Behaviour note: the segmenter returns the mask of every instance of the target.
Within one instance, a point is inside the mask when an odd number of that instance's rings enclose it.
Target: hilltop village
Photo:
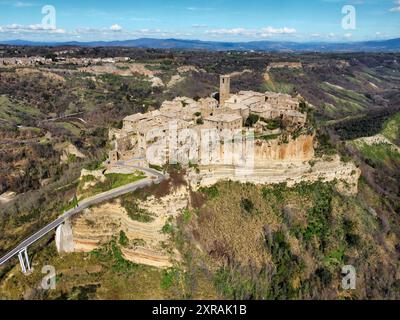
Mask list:
[[[212,97],[195,100],[187,97],[178,97],[171,101],[165,101],[159,110],[131,115],[123,119],[122,129],[111,129],[109,135],[113,148],[109,156],[110,167],[116,166],[121,161],[133,161],[139,166],[156,166],[161,167],[168,163],[170,154],[184,153],[186,157],[178,157],[188,160],[184,165],[196,164],[196,170],[188,170],[188,180],[194,186],[210,185],[221,180],[230,180],[260,184],[271,183],[283,183],[294,184],[303,181],[315,181],[321,179],[327,181],[336,179],[349,181],[353,192],[357,185],[358,174],[350,178],[350,172],[357,172],[355,165],[342,163],[336,156],[330,159],[315,159],[315,131],[307,114],[307,104],[301,96],[293,97],[287,94],[271,92],[240,91],[234,94],[230,90],[231,78],[227,76],[220,76],[220,92]],[[225,131],[242,134],[246,138],[251,131],[254,135],[251,146],[245,140],[235,156],[227,162],[226,148],[222,136],[210,159],[205,156],[201,149],[202,143],[190,140],[171,147],[170,140],[188,129],[198,133],[199,140],[203,139],[202,131],[211,130],[221,134]],[[148,158],[148,152],[156,145],[160,146],[158,157]],[[173,136],[171,134],[171,123],[175,124]],[[251,157],[250,165],[246,165],[246,161]]]
[[[313,156],[313,130],[307,123],[307,115],[305,109],[301,110],[304,101],[299,97],[294,98],[289,95],[271,92],[261,93],[250,91],[241,91],[235,94],[230,94],[230,76],[221,76],[220,83],[219,101],[213,97],[203,98],[196,101],[186,97],[178,97],[171,101],[165,101],[159,110],[152,111],[144,114],[140,113],[129,116],[123,119],[123,129],[111,130],[110,135],[115,148],[110,154],[110,162],[114,163],[120,160],[139,159],[146,159],[146,152],[149,147],[163,139],[170,140],[169,128],[172,121],[176,124],[177,136],[179,131],[191,129],[201,135],[201,130],[212,130],[221,133],[225,130],[233,132],[247,133],[252,129],[259,146],[268,141],[268,146],[259,156],[258,160],[291,160],[300,159],[308,162]],[[200,142],[196,151],[198,163],[202,165]],[[296,139],[302,140],[305,144],[290,148]],[[168,157],[163,157],[163,161],[148,164],[152,165],[165,165]],[[165,134],[155,139],[154,131],[160,131]],[[287,148],[277,147],[283,143]],[[167,154],[175,150],[165,150]],[[220,150],[222,159],[224,154]]]
[[[125,118],[121,129],[110,129],[109,136],[113,149],[110,153],[106,170],[82,171],[82,179],[89,182],[84,184],[83,191],[99,181],[105,180],[108,173],[130,173],[138,168],[154,168],[162,171],[171,159],[167,156],[179,151],[191,156],[184,159],[189,162],[179,162],[184,169],[184,184],[172,189],[163,197],[150,196],[134,205],[134,213],[147,212],[151,213],[152,221],[146,223],[130,219],[122,202],[111,203],[85,211],[85,214],[73,220],[71,228],[60,239],[58,247],[69,247],[68,251],[89,252],[106,242],[122,228],[130,240],[143,239],[140,243],[122,249],[123,256],[132,262],[164,268],[173,266],[175,261],[180,261],[180,255],[173,246],[165,249],[168,238],[161,230],[166,224],[175,219],[189,206],[190,193],[198,188],[211,186],[221,181],[233,181],[263,185],[286,183],[289,187],[302,182],[337,181],[336,187],[339,192],[345,194],[357,194],[360,171],[352,162],[343,163],[338,156],[315,157],[315,131],[308,117],[306,103],[300,96],[294,97],[284,94],[270,92],[262,93],[248,91],[230,92],[230,76],[221,76],[219,94],[196,101],[186,97],[178,97],[171,101],[165,101],[159,110],[131,115]],[[182,140],[182,144],[177,145],[168,143],[184,133],[186,129],[199,134],[200,140],[204,139],[201,133],[206,129],[220,134],[220,140],[211,159],[206,159],[202,150],[203,145],[194,139]],[[246,138],[253,131],[252,139],[242,139],[235,160],[250,157],[252,161],[248,163],[239,161],[226,162],[226,141],[221,138],[224,132],[232,132],[234,136],[240,134]],[[158,145],[161,156],[155,159],[150,157],[148,152]],[[88,175],[94,179],[85,179]]]

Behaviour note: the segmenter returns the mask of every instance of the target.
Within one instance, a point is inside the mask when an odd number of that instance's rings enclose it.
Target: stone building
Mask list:
[[[220,97],[219,101],[221,106],[225,104],[225,102],[229,99],[230,95],[230,76],[227,76],[225,75],[220,77]]]
[[[266,92],[265,95],[266,99],[264,100],[267,102],[273,107],[280,108],[278,109],[294,110],[298,109],[299,105],[299,103],[298,99],[294,98],[287,94],[278,93],[272,92]]]
[[[215,128],[220,131],[227,130],[235,131],[236,130],[240,130],[243,126],[243,120],[241,116],[240,115],[228,114],[218,114],[204,119],[204,123],[210,127]]]

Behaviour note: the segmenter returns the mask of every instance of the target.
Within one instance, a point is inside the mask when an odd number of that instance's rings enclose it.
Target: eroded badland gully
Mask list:
[[[165,101],[159,110],[131,115],[125,118],[121,129],[111,129],[108,136],[113,147],[105,170],[83,171],[81,175],[94,177],[84,185],[83,190],[88,189],[103,178],[105,173],[133,173],[133,167],[145,167],[160,168],[169,163],[180,163],[185,169],[186,184],[174,189],[171,193],[160,198],[151,196],[138,204],[138,209],[151,213],[153,220],[146,223],[130,219],[120,200],[85,210],[83,214],[73,219],[71,227],[67,226],[57,241],[58,247],[67,252],[90,252],[123,230],[129,240],[137,244],[121,249],[124,257],[131,262],[159,267],[171,267],[179,258],[179,252],[172,246],[168,248],[168,236],[160,230],[170,221],[178,217],[189,204],[190,191],[225,180],[257,184],[271,184],[286,183],[289,187],[301,182],[330,181],[338,180],[337,187],[340,192],[347,194],[356,194],[360,171],[354,164],[342,162],[338,156],[325,156],[317,158],[314,152],[315,132],[307,113],[306,103],[301,96],[293,97],[289,95],[270,92],[261,93],[249,91],[230,93],[230,76],[221,76],[219,98],[217,93],[212,97],[195,100],[185,97],[178,97],[171,101]]]

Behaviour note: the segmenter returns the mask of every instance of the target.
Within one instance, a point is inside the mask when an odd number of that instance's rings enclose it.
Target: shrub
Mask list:
[[[344,219],[343,224],[343,230],[345,234],[345,241],[351,246],[356,246],[358,245],[360,241],[360,237],[356,234],[354,232],[355,226],[353,221],[346,219]]]
[[[332,198],[332,188],[324,184],[320,184],[320,189],[315,194],[315,205],[307,211],[307,227],[305,231],[304,237],[306,241],[311,240],[314,236],[321,240],[322,248],[326,245],[327,239],[330,233],[329,226],[329,222],[332,208],[331,204]]]
[[[267,124],[267,129],[272,130],[274,130],[282,127],[282,120],[280,118],[274,119],[267,119],[261,118],[261,120]]]
[[[303,101],[302,100],[299,104],[299,111],[304,114],[305,113],[307,113],[308,109],[307,104]]]
[[[133,196],[128,194],[128,195],[123,196],[121,199],[121,204],[125,209],[127,212],[129,217],[133,220],[138,221],[144,223],[149,223],[155,220],[152,214],[148,211],[144,209],[139,208],[139,207],[136,201],[133,197]]]
[[[173,228],[172,224],[168,223],[166,223],[163,227],[161,231],[162,231],[163,234],[172,234],[173,230]]]
[[[129,244],[129,240],[124,231],[122,230],[121,229],[119,236],[119,243],[120,245],[125,247],[126,246]]]
[[[112,126],[112,128],[118,129],[122,129],[123,125],[123,121],[121,120],[117,121],[114,121],[111,126]]]
[[[255,123],[256,124],[259,121],[260,117],[258,115],[250,114],[248,118],[246,119],[245,124],[246,127],[253,127]]]
[[[253,211],[254,207],[254,206],[253,202],[249,199],[246,198],[241,200],[241,208],[247,212],[247,213],[251,213]]]
[[[284,198],[284,194],[287,188],[287,184],[285,183],[280,183],[282,184],[278,184],[271,187],[264,187],[262,190],[262,195],[265,200],[269,200],[271,195],[272,196],[276,198],[275,199],[280,203],[283,202]]]
[[[324,268],[318,268],[315,272],[315,274],[321,281],[324,286],[329,286],[333,279],[332,275],[329,270],[328,270]]]
[[[124,274],[125,275],[129,275],[133,271],[137,269],[137,265],[129,261],[125,260],[122,253],[120,248],[117,244],[115,238],[107,244],[99,249],[92,251],[91,255],[97,259],[101,261],[112,261],[112,271]]]
[[[275,232],[271,240],[266,240],[267,247],[271,253],[273,261],[276,267],[276,271],[269,286],[268,299],[292,299],[296,297],[297,291],[293,286],[293,282],[291,280],[298,276],[302,267],[302,263],[300,259],[291,252],[290,245],[287,243],[285,235],[283,231],[280,230]]]
[[[320,156],[324,155],[328,155],[328,156],[336,154],[336,150],[332,143],[331,143],[329,135],[325,133],[321,133],[317,135],[318,143],[318,145],[315,151],[316,156],[320,157]]]
[[[188,209],[185,209],[183,212],[183,216],[182,214],[184,222],[187,223],[191,220],[192,216],[192,212]]]
[[[219,191],[217,186],[210,186],[212,187],[204,188],[205,187],[201,188],[200,189],[199,191],[204,194],[209,198],[211,199],[216,198],[219,196]]]
[[[220,267],[222,268],[218,269],[214,276],[214,285],[217,289],[220,292],[226,297],[229,299],[233,299],[234,298],[235,290],[231,282],[232,281],[229,269]]]
[[[164,169],[160,166],[151,164],[149,166],[150,169],[154,169],[154,170],[162,172],[163,170]]]
[[[168,289],[174,285],[174,283],[178,281],[180,276],[180,273],[178,269],[174,268],[169,268],[171,269],[164,270],[162,274],[161,283],[160,285],[162,289]]]
[[[84,165],[84,169],[91,171],[103,169],[104,168],[103,163],[103,161],[96,160]]]

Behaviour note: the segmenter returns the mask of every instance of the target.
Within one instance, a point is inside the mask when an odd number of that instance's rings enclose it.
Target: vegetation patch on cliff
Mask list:
[[[140,208],[137,201],[133,196],[132,194],[128,194],[121,197],[121,204],[125,209],[130,218],[137,221],[147,223],[154,221],[154,215],[147,210]]]
[[[397,263],[388,249],[378,237],[382,226],[359,199],[341,195],[335,191],[335,183],[302,183],[290,188],[284,184],[266,187],[230,182],[221,182],[211,188],[199,190],[207,199],[197,210],[198,214],[187,223],[179,224],[194,244],[201,247],[203,253],[196,251],[197,258],[205,264],[212,275],[215,287],[225,298],[236,299],[335,299],[348,297],[359,298],[385,295],[394,297],[398,293],[385,291],[386,281],[391,281],[392,289],[399,285],[393,278]],[[341,268],[350,263],[358,270],[360,287],[350,293],[341,289]],[[371,269],[370,265],[378,265],[392,280],[375,281],[376,286],[373,290],[369,285],[376,271]]]
[[[384,127],[382,133],[385,137],[394,143],[398,145],[400,145],[400,113],[397,113],[384,124]]]
[[[134,264],[124,259],[120,247],[119,240],[114,239],[91,253],[74,253],[59,257],[53,242],[37,253],[32,261],[34,269],[32,274],[28,278],[19,271],[19,264],[4,274],[0,274],[0,297],[17,300],[23,299],[76,300],[142,300],[153,299],[157,300],[170,299],[218,299],[218,296],[211,283],[204,273],[197,274],[195,280],[186,272],[180,268],[176,267],[165,270],[147,266]],[[54,290],[43,290],[40,286],[43,276],[41,270],[43,265],[51,265],[55,267],[56,273],[56,286]]]
[[[91,175],[83,176],[80,181],[78,188],[79,200],[81,200],[98,194],[136,182],[147,177],[141,172],[137,172],[132,174],[121,174],[115,173],[105,174],[105,179],[102,181],[97,180],[94,176]],[[91,183],[90,187],[87,187],[86,183]]]

